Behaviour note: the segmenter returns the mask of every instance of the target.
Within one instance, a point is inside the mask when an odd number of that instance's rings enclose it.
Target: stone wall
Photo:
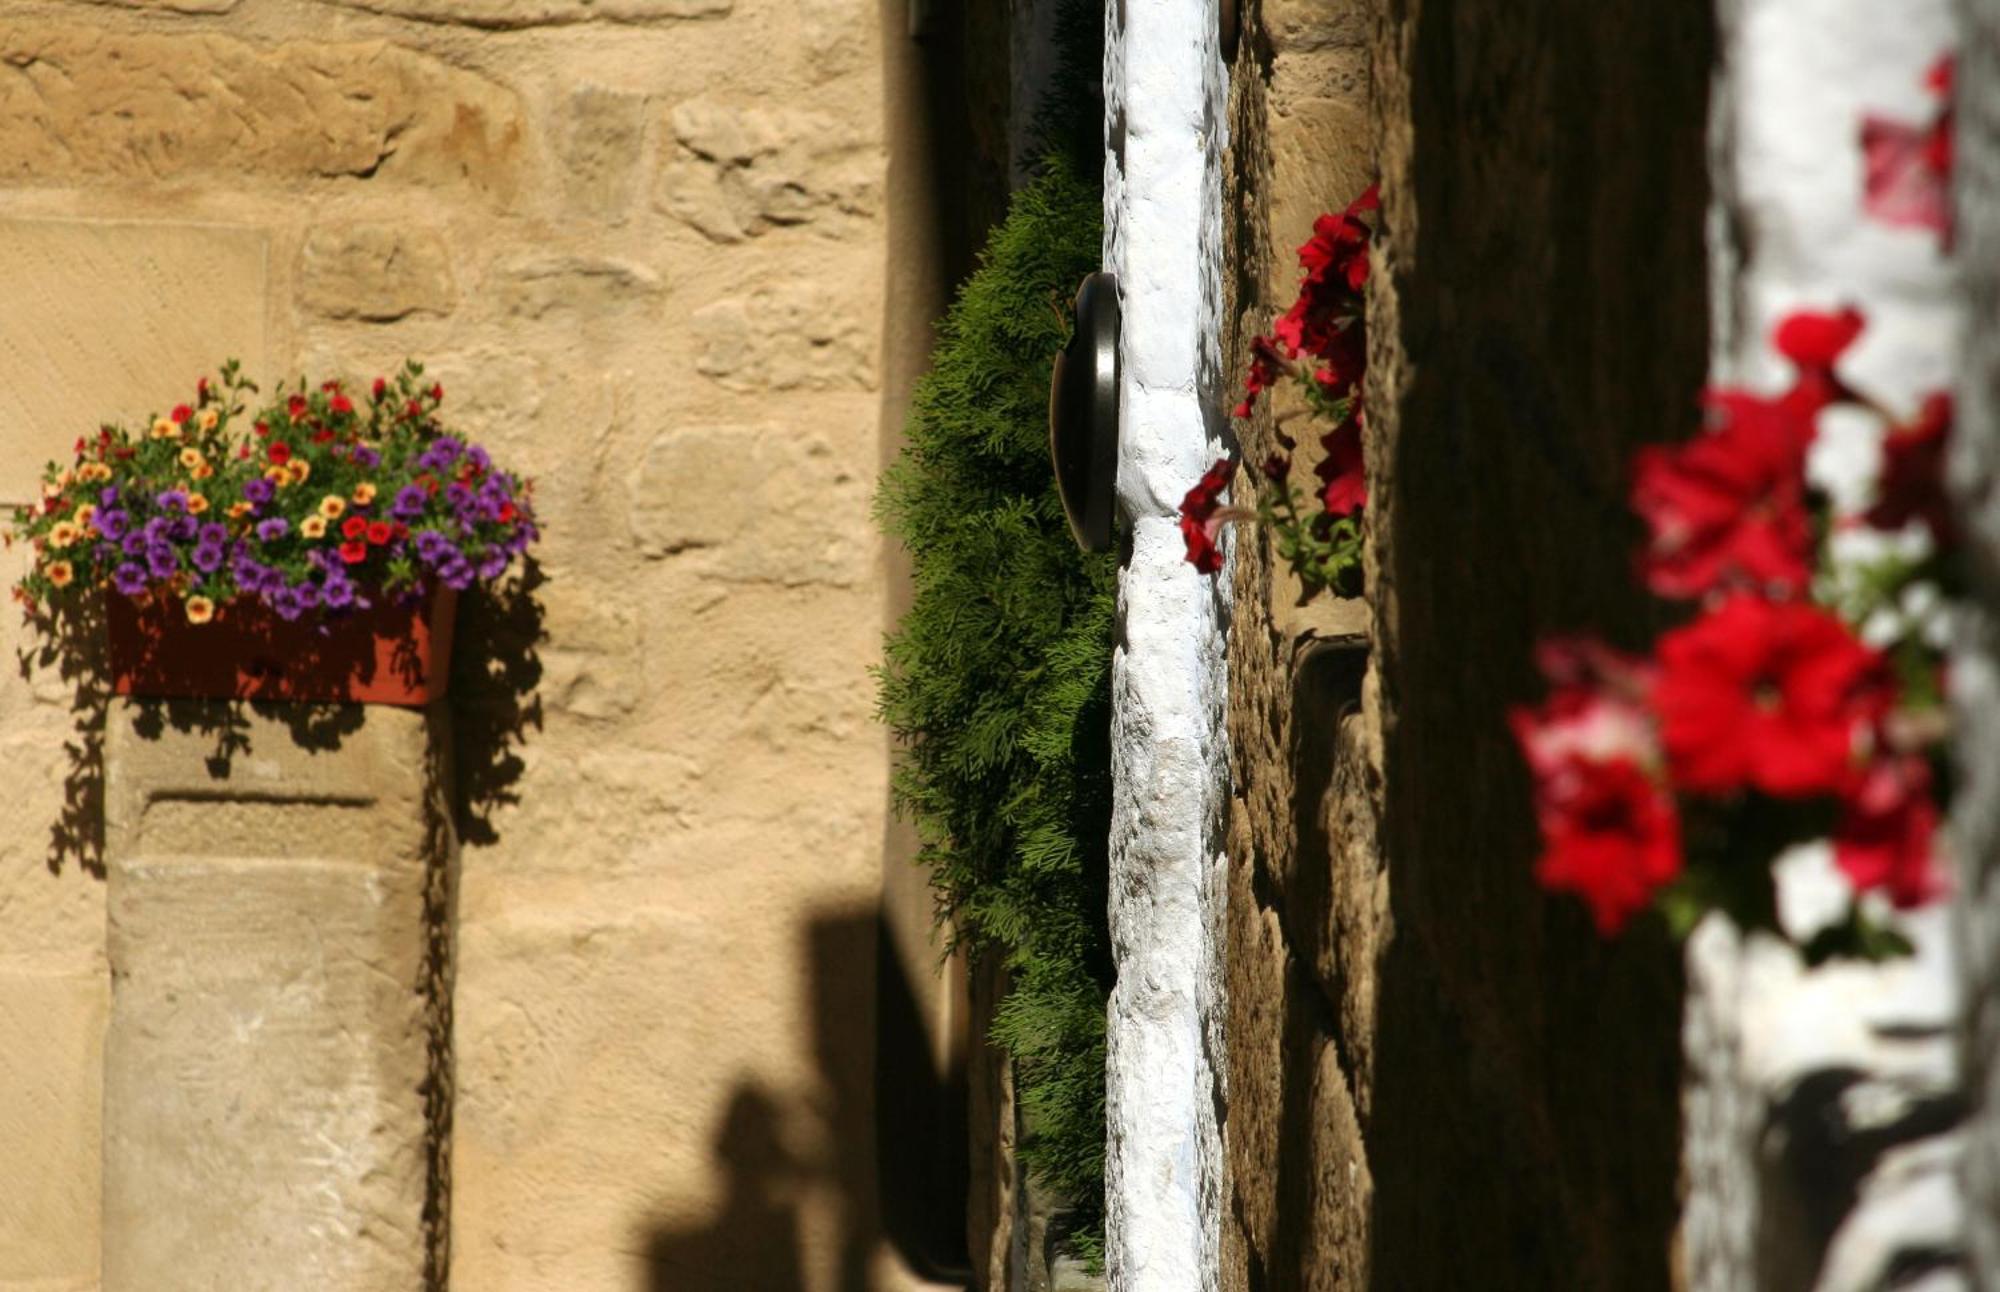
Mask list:
[[[1505,706],[1534,692],[1529,647],[1540,632],[1594,628],[1631,644],[1650,628],[1627,558],[1635,535],[1621,504],[1631,448],[1687,434],[1706,356],[1704,121],[1713,34],[1703,6],[1629,7],[1554,0],[1498,8],[1408,0],[1248,4],[1236,73],[1234,368],[1297,283],[1290,256],[1315,212],[1349,201],[1374,170],[1382,180],[1384,235],[1371,288],[1367,447],[1371,487],[1367,604],[1299,606],[1258,545],[1239,545],[1231,669],[1229,1195],[1224,1285],[1244,1289],[1388,1287],[1667,1288],[1677,1202],[1680,984],[1674,949],[1657,935],[1602,945],[1577,905],[1545,899],[1529,879],[1535,843],[1525,778],[1503,724]],[[1243,435],[1251,460],[1271,444],[1261,419]]]
[[[414,354],[444,383],[448,419],[534,478],[547,537],[528,587],[465,607],[452,713],[463,874],[458,897],[452,1277],[479,1292],[685,1287],[693,1277],[800,1288],[909,1287],[914,1280],[883,1234],[875,1124],[879,1023],[916,1029],[907,1084],[935,1097],[963,1035],[936,980],[922,888],[887,817],[888,744],[870,716],[890,579],[868,512],[873,476],[894,443],[952,260],[964,258],[967,186],[938,159],[966,155],[962,126],[930,120],[925,104],[951,100],[911,34],[902,0],[15,0],[0,28],[0,499],[25,497],[32,466],[105,417],[136,418],[178,400],[229,354],[270,378],[299,370],[367,379]],[[0,1152],[17,1184],[0,1192],[0,1289],[69,1292],[98,1286],[100,1057],[108,992],[95,794],[100,751],[63,680],[45,672],[0,688]]]

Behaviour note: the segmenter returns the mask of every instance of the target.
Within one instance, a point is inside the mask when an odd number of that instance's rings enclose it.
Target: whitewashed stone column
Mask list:
[[[103,1292],[422,1292],[442,1276],[442,1145],[446,1082],[443,1006],[450,832],[438,797],[444,789],[442,716],[382,707],[225,714],[222,705],[182,703],[159,712],[119,701],[108,716],[106,841],[112,1005],[105,1054]]]
[[[1125,0],[1107,7],[1105,262],[1119,277],[1123,308],[1120,504],[1131,526],[1131,551],[1120,576],[1112,719],[1114,795],[1110,857],[1110,929],[1118,976],[1109,1007],[1107,1193],[1108,1275],[1113,1292],[1202,1292],[1217,1284],[1221,1163],[1217,1110],[1224,1074],[1220,948],[1224,865],[1220,834],[1227,772],[1222,712],[1227,581],[1201,576],[1185,561],[1175,513],[1180,498],[1221,450],[1219,371],[1221,161],[1225,145],[1225,74],[1217,47],[1216,0]]]
[[[1973,1287],[2000,1287],[2000,0],[1964,0],[1957,120],[1958,246],[1968,318],[1951,473],[1975,582],[1975,600],[1953,657],[1952,691],[1958,719],[1957,761],[1960,779],[1952,826],[1957,851],[1965,1024],[1965,1073],[1971,1107],[1966,1138],[1967,1246]]]
[[[1960,1269],[1955,1001],[1950,913],[1941,905],[1905,918],[1919,954],[1882,967],[1840,963],[1808,972],[1788,946],[1763,934],[1744,938],[1719,918],[1700,927],[1688,945],[1686,1164],[1688,1191],[1681,1238],[1688,1286],[1694,1292],[1732,1292],[1757,1286],[1863,1290],[1886,1286],[1891,1271],[1924,1274],[1926,1290],[1965,1286]],[[1926,121],[1935,109],[1921,84],[1928,67],[1956,41],[1946,0],[1721,0],[1722,55],[1713,127],[1713,380],[1775,391],[1788,374],[1768,343],[1773,324],[1791,309],[1859,306],[1869,328],[1841,365],[1846,376],[1896,409],[1913,414],[1924,394],[1950,385],[1958,332],[1951,268],[1932,233],[1886,226],[1864,216],[1859,126],[1865,112]],[[1840,500],[1865,501],[1881,433],[1866,417],[1839,410],[1824,417],[1808,472]],[[1804,933],[1839,915],[1847,890],[1824,846],[1796,851],[1780,865],[1780,908],[1789,927]]]

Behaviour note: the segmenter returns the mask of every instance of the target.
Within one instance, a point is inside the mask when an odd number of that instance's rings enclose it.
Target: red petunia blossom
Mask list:
[[[360,540],[365,536],[369,523],[365,517],[357,515],[351,515],[342,523],[341,533],[344,538],[350,540]]]
[[[1660,752],[1648,705],[1655,671],[1648,660],[1622,653],[1592,639],[1552,638],[1538,642],[1534,656],[1549,689],[1540,707],[1514,706],[1508,712],[1509,725],[1536,777],[1548,776],[1572,757],[1601,762],[1623,758],[1654,766],[1660,762]]]
[[[335,432],[330,429],[322,428],[313,432],[310,438],[313,443],[317,444],[331,442],[335,437]]]
[[[1215,540],[1220,527],[1228,518],[1219,496],[1227,488],[1233,473],[1233,464],[1226,458],[1214,463],[1184,498],[1180,508],[1180,525],[1187,548],[1187,558],[1201,573],[1210,574],[1220,571],[1223,559],[1221,551]]]
[[[1544,847],[1535,869],[1536,880],[1548,890],[1574,892],[1588,904],[1600,933],[1608,938],[1620,932],[1632,916],[1647,907],[1656,891],[1673,880],[1682,869],[1680,822],[1674,803],[1655,780],[1629,757],[1600,761],[1571,756],[1538,780],[1535,798]]]
[[[291,446],[287,443],[281,441],[270,444],[267,448],[267,457],[269,462],[274,465],[282,466],[288,463],[292,456]]]
[[[366,528],[366,538],[369,545],[380,546],[389,542],[393,532],[391,525],[385,521],[376,521],[368,524]]]
[[[1877,502],[1864,514],[1869,525],[1888,530],[1900,529],[1912,520],[1922,520],[1940,547],[1949,546],[1954,536],[1953,519],[1944,481],[1945,454],[1953,420],[1953,402],[1950,393],[1938,392],[1927,398],[1915,422],[1893,429],[1884,442]]]
[[[354,407],[352,401],[345,394],[335,393],[329,402],[329,410],[335,414],[344,414],[351,413]]]
[[[1287,367],[1287,360],[1276,351],[1274,338],[1259,336],[1251,341],[1252,359],[1245,383],[1246,395],[1233,411],[1236,418],[1250,418],[1257,397],[1264,391],[1273,387]]]
[[[378,377],[374,381],[371,388],[371,397],[374,402],[381,402],[386,394],[388,386],[385,378]]]
[[[1805,505],[1804,444],[1781,405],[1736,393],[1710,407],[1721,416],[1714,429],[1678,446],[1652,446],[1639,450],[1635,466],[1632,507],[1649,526],[1650,538],[1640,564],[1647,587],[1656,595],[1672,598],[1698,597],[1735,579],[1796,591],[1810,581],[1811,526]]]
[[[1921,755],[1901,755],[1876,762],[1856,778],[1843,797],[1843,813],[1833,839],[1835,861],[1858,890],[1883,889],[1897,907],[1908,909],[1926,903],[1942,893],[1945,885],[1936,863],[1936,834],[1939,816],[1929,764]]]
[[[1320,498],[1326,512],[1338,518],[1360,511],[1365,505],[1368,497],[1363,448],[1363,414],[1357,407],[1341,424],[1321,438],[1327,454],[1315,469],[1324,484]]]
[[[187,423],[193,416],[193,410],[190,406],[184,404],[173,407],[170,414],[170,420],[177,424]]]
[[[1772,335],[1773,346],[1799,369],[1794,386],[1785,400],[1800,415],[1812,417],[1829,404],[1852,398],[1851,392],[1835,371],[1835,364],[1859,337],[1866,325],[1864,316],[1855,308],[1847,307],[1835,312],[1796,311],[1779,322]]]
[[[368,551],[366,543],[350,540],[339,545],[338,554],[343,562],[347,564],[359,564],[367,559]]]
[[[309,403],[303,395],[293,395],[288,399],[287,406],[288,415],[293,422],[299,421],[305,417],[309,409]]]
[[[1952,229],[1949,189],[1954,160],[1953,58],[1947,55],[1931,68],[1925,79],[1925,86],[1943,100],[1943,106],[1930,124],[1916,125],[1872,115],[1864,116],[1860,132],[1864,167],[1863,205],[1868,214],[1887,224],[1928,229],[1941,234],[1949,245]]]
[[[434,384],[430,389],[429,394],[433,403],[441,403],[444,397],[444,390],[441,384]]]
[[[253,431],[258,438],[268,438],[270,431],[269,425],[264,422],[260,421],[253,424]]]
[[[1888,699],[1881,656],[1859,641],[1840,619],[1814,606],[1737,593],[1690,624],[1664,634],[1658,646],[1659,675],[1652,695],[1673,783],[1692,794],[1722,795],[1751,787],[1779,798],[1797,798],[1837,792],[1850,781],[1857,733],[1880,717]]]

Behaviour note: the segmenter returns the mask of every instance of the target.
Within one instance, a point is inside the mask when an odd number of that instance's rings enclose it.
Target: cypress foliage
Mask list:
[[[884,527],[913,554],[914,601],[886,647],[880,713],[905,744],[895,784],[900,806],[918,825],[940,912],[974,953],[1003,955],[1008,985],[991,1037],[1012,1056],[1029,1136],[1020,1152],[1029,1169],[1083,1212],[1077,1247],[1096,1247],[1103,1191],[1105,1006],[1111,974],[1106,915],[1106,856],[1109,826],[1109,672],[1112,647],[1115,558],[1079,552],[1068,533],[1049,464],[1046,421],[1051,361],[1068,337],[1067,309],[1078,281],[1100,263],[1101,196],[1097,174],[1057,141],[1037,177],[1019,191],[938,331],[931,372],[918,386],[903,455],[885,475],[876,506]]]

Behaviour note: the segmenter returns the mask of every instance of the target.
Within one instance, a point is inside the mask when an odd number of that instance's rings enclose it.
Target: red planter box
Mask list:
[[[336,617],[285,622],[259,600],[244,598],[218,609],[209,624],[190,624],[179,600],[140,600],[106,592],[106,610],[111,680],[117,694],[144,697],[235,698],[265,701],[346,702],[422,706],[446,693],[457,595],[442,587],[415,603],[382,604]]]

